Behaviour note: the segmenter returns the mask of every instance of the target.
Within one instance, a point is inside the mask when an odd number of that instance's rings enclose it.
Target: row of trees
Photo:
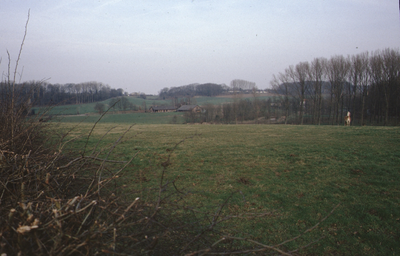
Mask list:
[[[296,123],[302,124],[306,122],[316,124],[326,123],[335,124],[341,124],[347,111],[351,112],[352,121],[360,124],[373,123],[386,125],[391,124],[398,124],[400,112],[400,51],[392,49],[383,49],[371,53],[367,52],[346,57],[340,55],[334,56],[329,59],[323,58],[316,58],[311,62],[301,62],[294,66],[290,66],[278,75],[274,75],[271,86],[279,96],[279,101],[282,111],[282,115],[296,117]]]
[[[76,104],[89,103],[106,100],[110,98],[122,96],[126,94],[121,88],[117,89],[114,89],[107,85],[97,82],[89,82],[74,84],[75,83],[61,84],[52,84],[41,81],[31,81],[20,84],[16,84],[16,89],[22,94],[27,94],[34,105],[39,106],[45,106],[57,104]]]
[[[225,91],[229,89],[229,87],[224,84],[216,84],[212,83],[200,84],[194,83],[196,84],[185,85],[183,86],[167,88],[167,87],[163,88],[159,93],[159,97],[163,99],[177,97],[184,97],[205,96],[215,96],[221,94]]]
[[[237,91],[249,90],[253,90],[256,86],[256,83],[240,79],[235,79],[231,81],[230,85],[232,90]]]
[[[163,99],[170,98],[177,98],[181,97],[185,98],[197,96],[215,96],[226,93],[234,91],[250,91],[256,88],[256,83],[240,79],[235,79],[230,82],[230,86],[223,84],[208,83],[202,84],[195,83],[193,84],[176,87],[167,88],[167,87],[163,88],[159,93],[159,97]]]
[[[187,115],[187,121],[206,121],[230,123],[236,123],[251,120],[257,122],[271,118],[294,124],[343,124],[344,117],[350,111],[353,124],[366,124],[395,125],[399,124],[400,106],[400,50],[388,49],[373,51],[345,57],[340,55],[334,56],[329,59],[323,58],[316,58],[311,62],[301,62],[294,66],[290,66],[278,74],[274,76],[271,85],[276,94],[274,98],[267,100],[260,100],[257,94],[255,85],[244,83],[246,87],[252,86],[254,99],[241,99],[241,92],[235,82],[231,82],[231,88],[234,92],[234,102],[220,106],[205,106],[205,112],[201,115]]]
[[[271,118],[275,118],[281,115],[281,111],[279,107],[279,99],[276,97],[267,98],[260,99],[256,91],[257,87],[253,87],[253,98],[243,98],[243,94],[241,93],[234,94],[233,102],[227,103],[220,105],[207,104],[202,106],[204,111],[200,113],[195,113],[189,112],[185,113],[184,118],[185,122],[192,123],[204,122],[223,123],[229,124],[230,123],[236,123],[236,124],[250,121],[254,123],[269,123]]]

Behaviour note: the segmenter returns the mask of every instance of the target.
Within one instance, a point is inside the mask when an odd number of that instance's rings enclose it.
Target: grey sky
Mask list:
[[[345,55],[377,50],[389,47],[397,49],[400,45],[399,2],[392,0],[232,0],[178,0],[174,1],[156,0],[100,0],[94,1],[56,0],[0,0],[0,55],[2,59],[0,70],[6,73],[8,60],[6,50],[10,52],[13,65],[17,57],[29,8],[31,16],[20,65],[24,67],[22,81],[49,79],[49,83],[76,83],[90,81],[98,81],[129,92],[139,91],[149,93],[156,93],[163,88],[188,84],[212,82],[229,84],[232,79],[243,79],[255,82],[259,88],[267,88],[273,75],[300,61],[311,61],[316,57],[329,57],[336,54]]]

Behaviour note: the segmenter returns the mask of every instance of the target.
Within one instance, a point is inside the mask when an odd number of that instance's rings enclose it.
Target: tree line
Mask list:
[[[178,98],[180,97],[185,98],[197,96],[207,96],[211,97],[235,91],[251,91],[255,86],[256,88],[256,83],[248,81],[241,79],[235,79],[230,82],[230,86],[223,84],[208,83],[202,84],[195,83],[176,87],[172,87],[170,88],[166,87],[159,91],[159,96],[161,99],[172,98]]]
[[[229,87],[224,84],[218,84],[210,83],[200,84],[194,83],[196,84],[192,84],[176,87],[172,87],[170,88],[166,87],[159,91],[159,97],[163,99],[175,97],[183,97],[206,96],[215,96],[220,94],[224,91],[226,91]]]
[[[399,124],[400,104],[400,50],[388,49],[367,52],[345,57],[341,55],[334,56],[329,59],[323,58],[316,58],[311,62],[300,62],[294,66],[292,65],[273,77],[271,85],[278,96],[281,109],[281,115],[291,119],[293,123],[301,124],[306,123],[319,124],[323,123],[336,124],[342,124],[347,112],[351,112],[352,122],[356,124],[371,124],[394,125]]]
[[[254,123],[264,123],[269,122],[270,118],[277,116],[280,111],[277,107],[278,97],[265,98],[261,99],[260,98],[255,85],[252,90],[252,97],[248,98],[243,98],[243,91],[234,87],[230,88],[234,91],[232,102],[226,103],[219,105],[208,104],[201,106],[203,110],[201,113],[185,112],[184,117],[185,122],[190,123],[197,123],[206,122],[231,124],[232,123],[243,123],[251,120]]]
[[[275,95],[267,99],[258,99],[256,84],[242,83],[245,88],[252,88],[253,99],[243,99],[240,87],[236,86],[239,82],[231,82],[230,90],[233,91],[233,102],[217,106],[209,104],[204,107],[203,113],[186,113],[185,118],[186,122],[207,122],[238,123],[252,120],[256,123],[268,123],[272,121],[293,124],[343,124],[345,115],[350,112],[353,125],[398,125],[400,120],[400,50],[388,49],[362,53],[345,57],[341,55],[337,55],[330,58],[316,58],[311,62],[301,62],[296,65],[291,65],[283,71],[274,76],[270,84]]]
[[[30,81],[14,85],[23,98],[28,98],[34,106],[47,106],[57,104],[80,104],[101,101],[111,98],[126,95],[122,88],[114,89],[107,85],[96,81],[74,84],[76,83],[58,84],[52,84],[41,81]],[[8,93],[1,88],[7,88],[4,86],[0,86],[1,94],[5,95]]]

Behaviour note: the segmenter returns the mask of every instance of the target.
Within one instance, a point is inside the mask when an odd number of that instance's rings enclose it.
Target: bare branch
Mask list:
[[[13,84],[15,85],[16,80],[16,76],[18,68],[18,66],[21,56],[24,43],[26,38],[28,26],[30,15],[30,8],[28,11],[28,15],[25,27],[25,30],[22,42],[21,43],[19,52],[18,57],[16,61],[15,69],[14,71]]]

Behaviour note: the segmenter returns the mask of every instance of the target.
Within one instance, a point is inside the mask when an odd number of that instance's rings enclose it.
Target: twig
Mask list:
[[[316,240],[309,243],[295,250],[288,252],[290,253],[294,253],[300,251],[300,250],[310,246],[311,245],[317,242],[326,237],[327,236],[322,236]]]
[[[92,159],[98,161],[113,163],[127,163],[130,161],[121,161],[111,160],[103,159],[91,156],[88,156],[83,158]],[[134,154],[137,155],[137,154],[138,153]]]
[[[308,229],[301,234],[291,239],[285,241],[275,246],[276,247],[278,247],[287,243],[295,240],[299,238],[308,232],[310,232],[314,229],[321,223],[327,219],[340,205],[340,203],[333,208],[331,212],[320,221],[317,223],[312,227]]]
[[[108,133],[115,128],[117,127],[115,126],[113,127],[112,127],[105,133],[103,135],[98,141],[93,149],[92,153],[93,155],[96,150],[99,144]]]
[[[113,174],[113,178],[116,177],[114,178],[118,177],[117,175],[121,172],[130,164],[140,151],[139,151],[133,156],[132,157],[128,162],[125,161],[121,163],[125,163],[126,164],[117,171]],[[112,179],[107,180],[109,181],[102,183],[104,182],[101,182],[103,187],[111,181]],[[112,161],[110,160],[109,160],[107,161]]]
[[[78,235],[82,227],[88,218],[91,214],[94,207],[92,207],[89,212],[86,216],[85,219],[84,219],[76,233],[76,237]],[[88,207],[93,204],[94,205],[98,204],[97,203],[96,201],[92,201],[91,203],[84,208],[79,211],[79,212],[84,210]]]
[[[25,30],[22,42],[20,46],[19,54],[18,55],[18,59],[17,57],[14,73],[13,82],[14,86],[16,81],[16,77],[19,61],[21,57],[23,47],[27,33],[27,31],[30,15],[30,8],[28,11],[28,16],[25,27]]]
[[[165,174],[166,168],[167,170],[168,165],[170,165],[170,158],[172,154],[180,144],[184,142],[185,140],[193,138],[195,135],[191,136],[190,136],[183,139],[177,143],[175,145],[170,151],[170,152],[167,159],[164,163],[162,163],[163,168],[160,179],[159,187],[159,191],[158,200],[155,209],[157,210],[159,206],[161,199],[161,194],[163,190],[163,181]]]
[[[98,161],[113,163],[128,163],[128,161],[121,161],[111,160],[103,159],[91,156],[83,156],[85,157],[80,156],[76,158],[70,161],[70,162],[63,166],[58,167],[59,169],[63,169],[68,167],[75,162],[80,161],[78,160],[88,159],[92,159]]]
[[[224,202],[224,203],[220,205],[219,209],[217,210],[213,216],[213,220],[212,220],[210,225],[205,229],[201,232],[193,239],[181,249],[183,251],[191,244],[197,240],[207,231],[211,231],[218,222],[217,221],[220,216],[222,210],[229,200],[233,195],[233,192]]]
[[[126,130],[124,132],[118,139],[119,140],[115,141],[113,145],[109,151],[106,157],[99,168],[97,172],[98,174],[98,188],[97,192],[99,196],[100,194],[100,187],[102,171],[103,170],[105,161],[106,161],[111,153],[117,145],[125,135],[135,124],[133,124]],[[133,159],[132,157],[131,162]]]
[[[109,110],[115,106],[120,100],[118,100],[103,113],[92,127],[92,128],[89,133],[86,141],[84,149],[82,153],[82,155],[83,157],[86,151],[87,145],[90,137],[93,131],[97,124]]]
[[[135,199],[131,204],[132,205],[130,205],[126,208],[124,212],[121,216],[122,217],[119,217],[116,221],[117,223],[121,220],[125,219],[125,216],[124,216],[130,209],[131,208],[136,204],[137,201],[138,203],[139,197]]]

